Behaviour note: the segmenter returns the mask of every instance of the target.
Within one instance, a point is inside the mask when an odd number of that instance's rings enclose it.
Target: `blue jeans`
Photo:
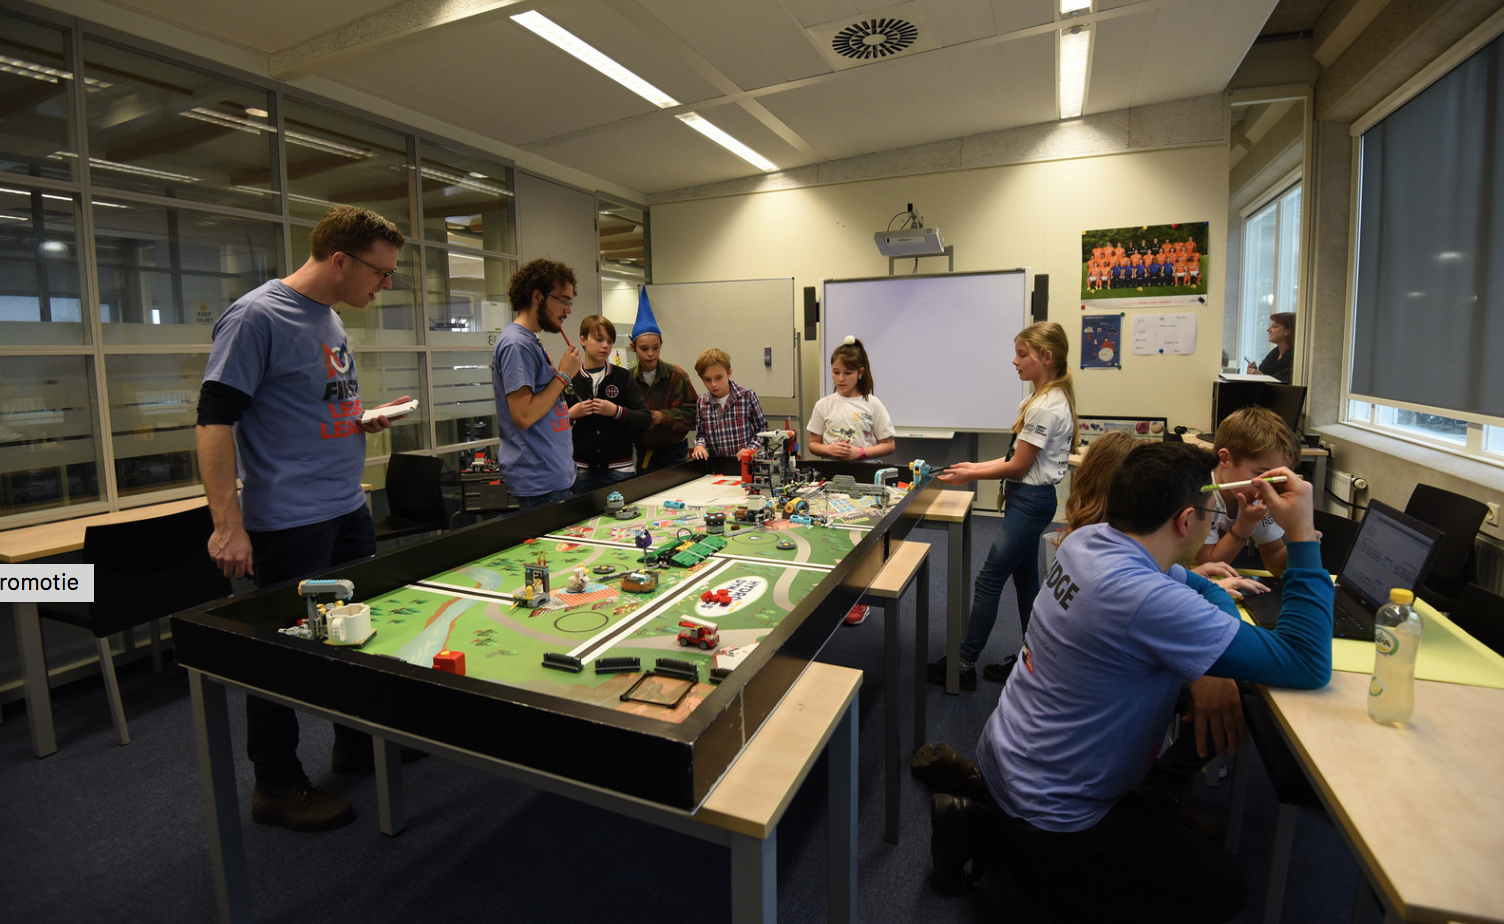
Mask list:
[[[516,513],[564,500],[572,496],[574,492],[571,488],[564,488],[541,495],[530,497],[514,495],[519,505]]]
[[[634,476],[633,470],[617,471],[608,469],[601,471],[582,470],[577,473],[576,481],[572,489],[572,494],[582,494],[596,489],[628,480]]]
[[[1054,485],[1027,485],[1008,480],[1005,484],[1005,511],[1001,527],[992,545],[982,569],[975,577],[972,608],[965,637],[960,647],[960,660],[974,663],[979,657],[995,624],[1002,591],[1011,575],[1016,589],[1022,631],[1026,630],[1033,601],[1040,588],[1038,558],[1040,537],[1053,519],[1057,504]]]

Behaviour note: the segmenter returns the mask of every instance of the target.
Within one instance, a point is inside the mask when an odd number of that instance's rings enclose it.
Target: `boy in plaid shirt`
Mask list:
[[[690,454],[692,458],[734,457],[742,448],[757,446],[756,434],[769,428],[756,394],[732,381],[729,355],[723,350],[711,348],[701,353],[694,364],[707,392],[698,397],[695,422],[696,442]]]

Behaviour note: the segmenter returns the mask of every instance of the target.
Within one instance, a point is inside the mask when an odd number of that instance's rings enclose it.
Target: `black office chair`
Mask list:
[[[214,526],[207,506],[172,514],[129,522],[87,527],[85,534],[83,560],[94,565],[94,601],[80,606],[39,605],[38,615],[84,628],[95,634],[99,660],[119,744],[126,745],[130,740],[115,671],[109,636],[150,622],[156,641],[158,619],[231,594],[231,583],[208,556],[207,545]]]
[[[1323,568],[1330,574],[1339,573],[1356,538],[1360,524],[1339,514],[1317,510],[1313,512],[1314,527],[1322,533],[1321,544],[1321,559]]]
[[[443,462],[440,458],[413,454],[392,454],[388,463],[385,492],[391,515],[375,519],[377,541],[448,529],[448,519],[440,479]]]
[[[1470,583],[1465,585],[1457,597],[1453,608],[1449,615],[1452,621],[1474,638],[1482,642],[1497,653],[1504,654],[1504,599],[1478,585]]]
[[[1418,591],[1419,596],[1438,610],[1451,611],[1465,584],[1477,581],[1475,549],[1475,538],[1487,515],[1487,506],[1480,501],[1426,484],[1417,484],[1403,512],[1440,530],[1445,534],[1424,584]]]

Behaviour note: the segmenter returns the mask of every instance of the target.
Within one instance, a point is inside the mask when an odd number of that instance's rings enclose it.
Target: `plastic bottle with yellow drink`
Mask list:
[[[1381,724],[1402,725],[1410,722],[1414,709],[1414,678],[1416,658],[1422,635],[1422,622],[1413,608],[1414,595],[1412,591],[1395,588],[1390,591],[1390,602],[1379,609],[1375,622],[1375,664],[1369,687],[1368,710],[1370,717]]]

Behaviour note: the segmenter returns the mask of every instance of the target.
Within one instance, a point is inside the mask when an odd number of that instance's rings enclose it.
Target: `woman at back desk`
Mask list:
[[[1260,373],[1274,377],[1284,384],[1290,384],[1292,380],[1293,366],[1293,343],[1295,315],[1293,312],[1281,312],[1270,315],[1270,324],[1267,330],[1269,341],[1275,345],[1261,362],[1256,365],[1249,361],[1247,373]]]

